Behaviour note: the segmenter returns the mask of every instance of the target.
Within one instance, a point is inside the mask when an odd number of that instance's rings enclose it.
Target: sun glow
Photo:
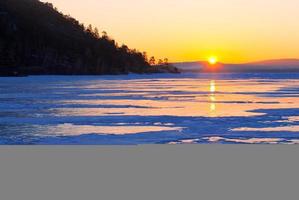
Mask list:
[[[208,60],[209,64],[214,65],[218,62],[218,58],[216,56],[212,56],[208,58]]]

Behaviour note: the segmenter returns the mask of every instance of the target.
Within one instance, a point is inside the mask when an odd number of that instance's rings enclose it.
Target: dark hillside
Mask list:
[[[142,73],[147,72],[150,67],[146,58],[146,54],[130,49],[124,45],[120,47],[105,33],[100,35],[97,30],[90,26],[86,27],[73,18],[62,14],[51,4],[47,3],[43,3],[38,0],[0,0],[0,75],[44,74],[119,74],[131,72]]]

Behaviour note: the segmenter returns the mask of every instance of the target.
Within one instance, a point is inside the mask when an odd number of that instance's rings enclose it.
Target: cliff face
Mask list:
[[[131,49],[124,45],[120,47],[111,39],[104,33],[100,35],[97,29],[93,29],[91,26],[85,27],[72,17],[64,15],[50,4],[41,2],[37,0],[0,0],[0,75],[42,74],[119,74],[131,72],[140,73],[146,72],[150,67],[147,61],[145,54]]]

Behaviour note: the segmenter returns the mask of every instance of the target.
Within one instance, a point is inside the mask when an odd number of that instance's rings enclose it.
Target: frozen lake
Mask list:
[[[285,144],[299,144],[299,74],[181,74],[177,75],[162,74],[156,75],[100,76],[36,76],[12,78],[0,78],[0,144],[115,144],[119,145],[136,144],[167,144],[200,143]]]

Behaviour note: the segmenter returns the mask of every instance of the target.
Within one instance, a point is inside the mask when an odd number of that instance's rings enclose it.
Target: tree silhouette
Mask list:
[[[108,39],[109,37],[108,38],[108,33],[106,31],[102,31],[102,38],[104,39]]]
[[[158,65],[163,65],[164,63],[162,59],[159,59],[158,61]]]
[[[100,36],[99,31],[97,27],[96,26],[93,32],[93,36],[98,39],[100,38]]]
[[[147,52],[143,52],[142,55],[145,61],[148,62],[149,62],[148,59],[148,57]]]
[[[156,63],[155,57],[153,56],[152,56],[149,61],[150,66],[151,65],[155,65]]]
[[[169,64],[169,59],[168,58],[164,58],[164,65],[168,66]]]
[[[93,28],[91,24],[89,24],[86,29],[86,32],[92,34],[93,32]]]

